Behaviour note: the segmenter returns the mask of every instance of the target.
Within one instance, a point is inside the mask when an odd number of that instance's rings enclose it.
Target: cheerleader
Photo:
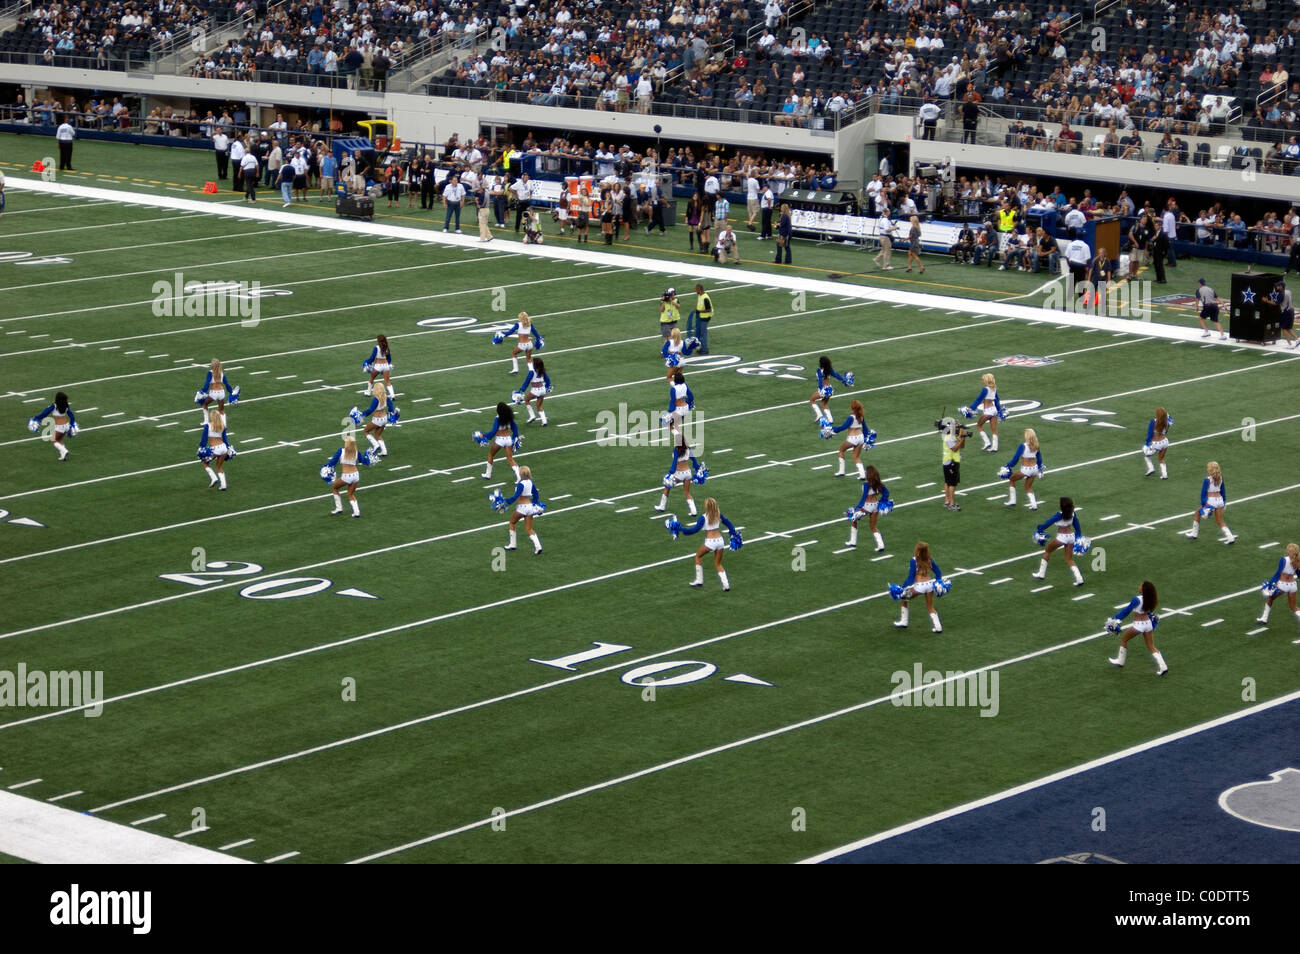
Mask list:
[[[680,534],[691,535],[703,529],[705,533],[704,542],[695,553],[695,578],[689,585],[696,588],[703,587],[703,558],[709,551],[713,553],[715,568],[724,593],[730,590],[728,575],[722,568],[723,550],[728,547],[733,550],[741,549],[743,542],[739,531],[721,511],[715,498],[710,497],[704,501],[704,513],[690,526],[684,526],[674,517],[667,518],[666,525],[674,539]],[[722,526],[727,529],[730,541],[724,541],[721,530]]]
[[[546,414],[543,408],[544,397],[552,391],[552,384],[545,370],[544,362],[539,358],[534,358],[520,389],[512,394],[512,400],[517,404],[523,403],[528,412],[528,424],[538,419],[543,427],[548,426]],[[536,414],[533,410],[532,402],[536,400]]]
[[[400,419],[400,414],[383,383],[375,383],[372,392],[372,402],[364,412],[353,406],[348,415],[356,425],[361,425],[367,416],[371,420],[365,424],[363,432],[373,451],[381,458],[389,455],[382,435],[388,424],[396,424]]]
[[[1157,603],[1156,589],[1150,581],[1144,581],[1138,594],[1118,613],[1105,623],[1106,631],[1112,634],[1120,633],[1121,622],[1132,612],[1133,616],[1132,625],[1124,630],[1120,638],[1121,644],[1116,657],[1109,658],[1109,662],[1116,667],[1124,667],[1127,657],[1127,644],[1134,635],[1141,633],[1157,667],[1157,676],[1164,676],[1170,670],[1162,655],[1155,646],[1153,635],[1159,617],[1154,613]]]
[[[1164,407],[1157,407],[1154,418],[1149,421],[1146,440],[1143,447],[1144,461],[1146,469],[1145,476],[1151,476],[1156,472],[1151,457],[1156,456],[1159,463],[1160,479],[1168,479],[1167,468],[1165,461],[1166,454],[1169,444],[1167,433],[1173,422]]]
[[[494,459],[499,452],[503,450],[507,461],[518,481],[521,469],[515,464],[513,453],[522,443],[510,405],[500,401],[496,407],[496,413],[491,430],[485,436],[482,432],[474,431],[473,438],[479,445],[489,447],[488,461],[482,478],[491,479]]]
[[[1072,498],[1060,497],[1058,512],[1038,526],[1033,538],[1035,543],[1046,547],[1037,572],[1030,575],[1037,579],[1044,579],[1051,555],[1057,549],[1064,549],[1064,559],[1074,579],[1075,586],[1082,586],[1085,580],[1074,559],[1074,553],[1085,554],[1091,542],[1082,535],[1081,527]],[[1049,540],[1047,532],[1054,524],[1056,528],[1055,537]]]
[[[927,611],[932,621],[932,633],[942,633],[941,619],[934,608],[934,597],[945,595],[951,587],[951,582],[944,580],[939,566],[932,558],[927,543],[920,541],[916,544],[913,557],[910,561],[908,575],[903,584],[889,584],[890,597],[901,602],[901,617],[893,623],[896,628],[907,628],[909,623],[909,600],[918,595],[924,595]]]
[[[195,403],[200,406],[203,418],[207,420],[207,409],[209,404],[215,401],[220,411],[224,414],[227,401],[233,405],[239,400],[240,388],[231,386],[223,371],[221,363],[217,358],[213,358],[201,389],[196,392]]]
[[[694,396],[690,389],[685,382],[683,373],[679,367],[673,371],[667,410],[661,416],[661,422],[672,428],[681,429],[686,412],[694,409]]]
[[[999,451],[998,423],[1008,416],[1002,406],[998,397],[996,381],[993,373],[985,373],[982,377],[983,388],[968,407],[961,408],[964,418],[977,418],[976,428],[981,438],[982,450],[991,453]],[[990,426],[991,437],[983,431],[986,421]]]
[[[524,466],[517,469],[517,481],[514,493],[508,498],[504,498],[499,491],[493,491],[489,496],[490,506],[503,513],[507,508],[518,503],[509,521],[507,550],[512,551],[517,549],[516,525],[521,516],[524,520],[525,528],[537,556],[542,553],[542,546],[533,526],[533,517],[545,512],[545,505],[542,501],[528,466]]]
[[[881,480],[878,470],[873,466],[866,466],[862,496],[856,507],[851,508],[844,513],[851,525],[850,534],[846,547],[857,547],[858,525],[864,515],[868,518],[869,528],[875,540],[875,552],[882,552],[885,548],[883,537],[877,530],[878,515],[890,513],[894,505],[888,489]]]
[[[998,478],[1009,479],[1009,498],[1004,506],[1015,507],[1017,503],[1016,481],[1024,478],[1028,510],[1037,510],[1038,503],[1032,489],[1035,479],[1042,476],[1045,472],[1036,432],[1031,427],[1024,431],[1024,439],[1009,462],[998,471]]]
[[[683,359],[692,355],[696,349],[700,347],[700,340],[695,337],[683,337],[680,329],[674,327],[671,331],[668,339],[664,342],[661,352],[668,370],[666,376],[667,380],[672,381],[675,369],[681,366]]]
[[[385,335],[380,334],[376,337],[377,343],[370,355],[363,363],[363,372],[369,374],[369,378],[366,388],[359,392],[363,394],[373,393],[373,387],[376,377],[382,373],[384,386],[391,394],[392,390],[390,374],[393,364],[388,341]]]
[[[529,315],[521,311],[515,324],[505,331],[494,334],[492,340],[493,344],[502,344],[506,338],[513,336],[517,339],[511,354],[512,367],[510,374],[517,374],[519,370],[518,356],[524,354],[526,367],[532,368],[532,351],[544,348],[544,339],[533,324]]]
[[[559,226],[559,234],[564,235],[566,231],[569,219],[569,207],[570,195],[565,191],[561,191],[555,210],[555,219]]]
[[[866,471],[861,460],[862,450],[873,448],[877,433],[865,424],[863,406],[859,400],[853,400],[850,406],[850,413],[841,425],[835,426],[824,421],[821,425],[821,437],[830,438],[833,434],[847,430],[847,434],[838,451],[838,469],[835,476],[845,477],[845,452],[851,447],[859,481],[866,479]]]
[[[691,483],[703,484],[708,476],[707,468],[694,454],[688,445],[684,429],[679,427],[672,427],[674,443],[671,465],[663,480],[663,489],[660,502],[652,509],[661,512],[665,510],[672,487],[681,485],[685,497],[689,515],[697,517],[697,509],[691,494]]]
[[[67,439],[78,435],[79,428],[65,392],[60,391],[56,393],[53,403],[37,415],[28,420],[28,429],[35,434],[41,429],[41,422],[47,417],[52,416],[53,425],[50,438],[60,462],[66,460],[70,453],[66,444]]]
[[[361,514],[356,496],[356,491],[360,478],[358,465],[371,466],[376,458],[369,452],[358,454],[355,438],[348,435],[341,446],[320,470],[320,477],[330,484],[334,505],[330,515],[337,515],[343,512],[340,490],[346,488],[353,518],[360,518]]]
[[[225,417],[218,409],[213,409],[208,412],[208,420],[201,429],[197,455],[210,479],[210,489],[217,486],[222,491],[227,490],[227,480],[223,464],[236,456],[236,449],[228,440]]]
[[[1284,550],[1284,554],[1279,560],[1276,572],[1262,587],[1265,599],[1263,610],[1256,622],[1267,625],[1272,604],[1279,594],[1286,594],[1288,604],[1290,609],[1300,622],[1300,611],[1297,607],[1297,575],[1300,571],[1300,547],[1295,543],[1288,543]]]
[[[1222,542],[1226,545],[1230,545],[1237,539],[1226,524],[1223,516],[1227,501],[1225,484],[1219,464],[1214,460],[1207,463],[1205,478],[1202,484],[1200,500],[1201,506],[1194,514],[1194,522],[1192,527],[1187,533],[1188,539],[1197,540],[1201,518],[1213,515],[1220,529]]]
[[[854,376],[852,372],[841,375],[834,370],[830,358],[824,355],[820,358],[816,375],[817,384],[816,389],[810,398],[810,405],[818,422],[833,423],[833,419],[828,406],[829,400],[833,393],[833,386],[828,383],[827,378],[833,378],[851,388],[854,383]]]

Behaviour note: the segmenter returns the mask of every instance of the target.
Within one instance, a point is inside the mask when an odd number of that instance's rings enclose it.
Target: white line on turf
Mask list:
[[[1072,601],[1078,602],[1092,598],[1097,594],[1093,593],[1085,593],[1078,596],[1072,598]]]
[[[298,856],[301,853],[297,851],[291,851],[266,859],[264,863],[270,864]]]
[[[167,817],[165,813],[158,813],[128,823],[132,826],[137,826],[149,823]]]
[[[216,850],[225,851],[256,842],[254,838],[246,838],[226,845],[221,846]]]
[[[1214,626],[1224,622],[1224,618],[1216,618],[1200,624],[1201,628],[1206,628]]]
[[[40,778],[35,778],[26,781],[7,786],[7,790],[12,791],[28,787],[39,783],[44,780]]]
[[[1005,583],[1013,581],[1014,578],[1010,577],[1005,577],[994,581],[990,581],[989,586],[995,586],[1000,585]]]
[[[85,792],[81,790],[76,790],[74,791],[68,792],[46,799],[46,802],[51,803],[57,802],[72,797],[83,794]]]
[[[1032,593],[1037,593],[1052,589],[1054,585],[1050,584],[1046,584],[1046,585],[1035,588],[1030,591]]]

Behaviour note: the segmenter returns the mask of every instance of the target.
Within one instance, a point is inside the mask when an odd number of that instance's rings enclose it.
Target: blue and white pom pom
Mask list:
[[[27,427],[30,432],[37,433],[40,428],[40,422],[35,418],[30,418],[27,422]]]
[[[208,445],[201,445],[197,451],[197,456],[200,461],[208,462],[212,457],[212,453]]]
[[[674,485],[674,472],[668,472],[663,479],[663,486],[669,491]]]
[[[694,483],[698,485],[702,485],[706,482],[709,475],[707,466],[701,464],[695,471],[692,478]]]
[[[365,466],[372,466],[378,462],[380,458],[371,450],[367,450],[358,455],[358,462]]]
[[[675,354],[670,354],[665,359],[665,366],[669,368],[677,368],[681,363],[681,359],[679,355]]]
[[[883,515],[890,513],[894,508],[894,503],[892,499],[881,502],[878,504],[877,511],[878,514]]]
[[[946,596],[952,587],[952,581],[948,579],[943,579],[935,581],[934,588],[934,594],[938,597]]]
[[[700,338],[693,336],[686,338],[686,345],[693,349],[700,347],[701,343]]]
[[[1207,505],[1200,508],[1200,514],[1202,518],[1208,518],[1212,516],[1215,509]]]
[[[819,434],[822,439],[829,439],[835,434],[833,425],[826,423],[822,423],[819,427]]]
[[[1009,417],[1009,413],[1004,409],[1000,409],[997,413],[999,420],[1004,420]]]
[[[394,408],[389,417],[389,424],[396,425],[400,420],[401,415],[399,409]]]
[[[1006,465],[998,469],[997,476],[1000,479],[1008,479],[1010,476],[1010,470]]]
[[[848,521],[853,522],[858,519],[858,512],[856,508],[850,507],[845,510],[844,515]]]
[[[820,394],[823,399],[828,399],[833,395],[834,391],[833,387],[831,385],[827,384],[820,389]]]
[[[226,448],[226,460],[233,460],[237,455],[237,451],[233,444],[227,443]]]
[[[547,506],[544,502],[539,502],[534,505],[535,511],[535,515],[539,516],[545,513]]]
[[[358,408],[354,406],[348,413],[348,417],[356,424],[360,426],[363,422],[363,417]]]
[[[1106,632],[1112,635],[1119,634],[1121,627],[1121,622],[1118,618],[1112,617],[1105,622],[1104,627]]]
[[[865,437],[864,446],[867,450],[873,448],[877,438],[877,432],[872,429],[868,428]]]
[[[328,464],[326,464],[320,468],[319,475],[321,479],[327,483],[332,483],[335,477],[335,469]]]
[[[855,383],[855,375],[852,371],[844,373],[844,382],[846,386],[853,387]]]
[[[202,406],[207,397],[207,392],[200,390],[195,393],[194,403],[199,406]]]
[[[368,359],[363,361],[362,368],[363,373],[369,374],[372,370],[372,364]]]
[[[1144,456],[1149,457],[1153,456],[1156,452],[1152,445],[1148,443],[1143,445],[1142,452]]]
[[[667,411],[662,411],[659,417],[660,424],[666,426],[671,423],[673,416],[671,412]]]
[[[487,446],[489,442],[485,436],[483,435],[481,431],[475,431],[472,435],[472,439],[481,446]]]
[[[741,549],[743,545],[743,541],[741,535],[737,532],[733,532],[729,534],[729,548],[734,551]]]
[[[523,404],[524,400],[524,395],[522,391],[516,391],[511,393],[511,401],[515,404]]]
[[[888,587],[888,591],[891,599],[897,601],[903,598],[906,590],[902,585],[890,583]]]
[[[1087,553],[1091,547],[1092,543],[1090,538],[1086,536],[1079,536],[1074,542],[1072,547],[1074,555],[1083,555]]]
[[[678,518],[674,515],[671,515],[665,519],[664,526],[674,540],[678,538],[681,528]]]
[[[1046,533],[1039,531],[1035,531],[1032,535],[1032,539],[1035,544],[1041,546],[1045,545],[1048,541],[1048,536]]]
[[[494,333],[491,340],[494,345],[499,345],[503,343],[504,339],[504,333],[497,331],[499,332]]]
[[[521,435],[513,439],[512,451],[518,452],[522,446],[525,438]]]
[[[506,508],[505,500],[499,490],[493,490],[488,495],[489,506],[494,510],[498,512],[503,512]]]
[[[241,391],[241,387],[237,385],[231,388],[229,399],[227,403],[232,405],[239,402]]]
[[[536,349],[539,350],[543,349],[545,346],[545,337],[539,334],[536,340]]]
[[[976,412],[972,408],[965,406],[960,409],[960,412],[964,418],[971,419],[976,416]]]
[[[1155,613],[1150,613],[1149,618],[1153,631],[1157,628],[1159,621],[1159,615]]]
[[[1265,581],[1261,586],[1261,592],[1265,598],[1270,598],[1276,596],[1279,591],[1275,584],[1271,581]]]

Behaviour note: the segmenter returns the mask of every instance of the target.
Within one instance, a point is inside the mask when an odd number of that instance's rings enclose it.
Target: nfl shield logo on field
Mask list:
[[[1256,825],[1285,831],[1300,832],[1300,769],[1290,767],[1271,773],[1269,780],[1246,783],[1225,790],[1219,797],[1219,804],[1222,809],[1237,818]]]
[[[1041,356],[1031,356],[1022,354],[1003,357],[994,360],[996,364],[1020,367],[1042,367],[1061,362],[1057,359]]]

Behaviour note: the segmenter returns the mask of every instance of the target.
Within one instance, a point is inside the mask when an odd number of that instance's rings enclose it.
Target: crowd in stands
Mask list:
[[[227,0],[197,0],[191,3],[178,0],[84,0],[80,2],[59,2],[37,2],[20,14],[15,27],[0,38],[0,50],[29,54],[37,65],[69,65],[71,59],[92,60],[96,68],[106,68],[129,59],[147,59],[150,46],[157,44],[161,52],[171,52],[178,37],[209,19],[214,6],[227,7]],[[230,7],[242,10],[250,5],[248,0],[236,0]]]

